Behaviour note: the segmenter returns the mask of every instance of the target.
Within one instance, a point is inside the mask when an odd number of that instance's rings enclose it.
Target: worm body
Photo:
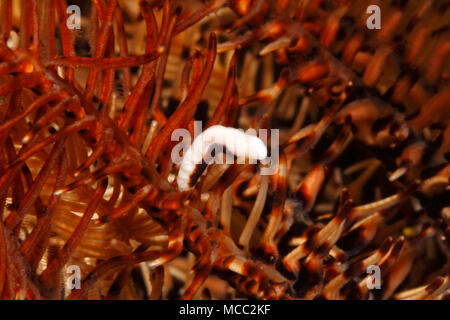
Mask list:
[[[245,158],[251,161],[262,160],[267,157],[267,147],[261,139],[255,136],[245,133],[241,130],[229,127],[216,125],[209,128],[195,138],[191,146],[188,148],[183,157],[177,178],[178,187],[180,191],[185,191],[191,189],[194,185],[212,159],[207,156],[211,154],[212,149],[218,149],[225,153],[231,153],[239,159]]]

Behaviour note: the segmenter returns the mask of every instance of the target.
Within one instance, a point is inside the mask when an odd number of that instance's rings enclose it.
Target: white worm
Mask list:
[[[222,148],[223,152],[228,152],[234,155],[239,159],[246,158],[251,161],[262,160],[267,157],[267,147],[261,139],[255,136],[245,133],[241,130],[230,127],[216,125],[209,128],[196,137],[191,145],[184,154],[178,174],[177,179],[178,187],[180,191],[185,191],[192,188],[206,167],[210,162],[205,162],[205,157],[211,153],[211,148],[216,147]]]

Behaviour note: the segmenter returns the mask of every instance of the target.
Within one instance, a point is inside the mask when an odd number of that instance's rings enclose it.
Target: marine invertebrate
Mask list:
[[[267,157],[267,148],[262,140],[257,137],[234,128],[224,127],[219,125],[215,125],[207,129],[195,138],[193,142],[183,154],[183,157],[177,177],[177,184],[180,191],[185,191],[192,188],[195,184],[198,178],[203,172],[206,165],[216,162],[223,163],[223,161],[214,161],[214,156],[223,153],[230,153],[235,156],[241,161],[247,159],[250,161],[263,160]],[[224,162],[229,164],[229,161]],[[234,159],[230,162],[233,163]]]
[[[130,1],[107,0],[78,2],[82,11],[81,31],[69,30],[65,0],[24,1],[2,0],[0,26],[0,297],[6,299],[99,298],[218,298],[247,297],[271,299],[294,298],[322,298],[443,299],[449,297],[449,156],[450,148],[448,5],[435,1],[380,1],[383,25],[379,31],[365,29],[365,1],[292,0]],[[212,133],[216,126],[279,130],[279,158],[274,175],[262,175],[252,163],[210,167],[191,190],[177,189],[175,178],[179,170],[171,160],[173,131],[182,127],[193,134],[196,120],[203,121]],[[371,291],[366,284],[368,266],[380,267],[383,287]],[[68,265],[80,268],[81,288],[65,287]],[[262,153],[250,158],[264,158]]]

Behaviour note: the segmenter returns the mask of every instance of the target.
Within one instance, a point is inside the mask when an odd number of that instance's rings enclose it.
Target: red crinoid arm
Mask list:
[[[64,57],[73,57],[76,55],[74,47],[74,41],[73,36],[67,26],[66,22],[68,17],[67,17],[65,0],[56,0],[56,7],[59,18],[59,26],[61,34],[62,49]],[[65,79],[71,83],[73,82],[74,70],[66,67],[65,72]]]
[[[196,251],[198,252],[198,258],[197,262],[193,268],[195,275],[191,283],[186,290],[180,299],[187,300],[193,299],[194,296],[198,291],[206,280],[213,266],[212,256],[216,256],[212,253],[213,249],[209,237],[199,228],[194,223],[193,227],[197,228],[193,232],[189,232],[188,240],[193,247],[196,247]]]
[[[167,119],[165,115],[162,111],[160,107],[160,100],[162,91],[164,75],[169,55],[170,44],[174,35],[173,30],[175,26],[175,22],[178,21],[179,15],[181,10],[180,6],[176,8],[173,18],[169,20],[170,16],[170,6],[168,0],[164,4],[164,9],[162,27],[161,26],[162,31],[159,36],[158,41],[159,45],[163,44],[165,49],[167,50],[163,55],[158,65],[156,84],[154,89],[154,93],[152,98],[152,102],[150,108],[150,113],[152,118],[157,121],[160,126],[164,125],[166,123]],[[144,117],[145,113],[141,111],[141,116],[138,120],[138,125],[144,122]],[[166,34],[166,37],[163,37],[163,34]],[[147,101],[144,106],[149,103]]]
[[[233,25],[230,29],[230,31],[238,28],[250,22],[254,19],[263,14],[264,10],[266,10],[268,5],[268,1],[266,0],[255,0],[253,5],[248,11],[245,15],[235,21]]]
[[[186,97],[188,93],[189,87],[189,83],[191,71],[194,63],[194,58],[192,57],[187,60],[187,61],[184,66],[181,74],[180,85],[180,99],[181,103]]]
[[[25,179],[25,182],[28,189],[33,185],[33,176],[30,169],[26,163],[25,163],[22,168],[22,173]],[[44,214],[46,209],[45,208],[44,204],[42,202],[41,197],[37,197],[36,201],[34,205],[38,219]],[[23,194],[25,189],[24,189],[19,192]],[[19,186],[22,184],[16,184]]]
[[[337,112],[342,105],[342,101],[336,101],[330,108],[322,118],[306,136],[298,139],[295,135],[286,141],[283,145],[283,149],[284,149],[291,144],[300,141],[292,153],[295,154],[295,157],[298,157],[304,154],[313,148],[321,138],[325,131],[332,122]]]
[[[189,87],[194,87],[197,82],[201,74],[201,54],[197,49],[186,63],[183,69],[180,81],[180,103],[184,102],[189,92]],[[193,68],[192,78],[190,82],[191,72]],[[180,126],[185,126],[188,124],[183,124]]]
[[[39,58],[39,36],[38,15],[38,11],[37,4],[36,0],[30,0],[28,1],[22,1],[21,5],[22,7],[22,11],[20,25],[20,46],[25,49],[29,49],[35,58]]]
[[[1,2],[0,13],[0,42],[2,41],[6,43],[6,42],[9,37],[10,32],[12,29],[12,0],[4,0]]]
[[[51,229],[50,223],[56,211],[55,207],[59,202],[61,195],[54,192],[64,187],[67,174],[68,164],[67,158],[63,152],[60,157],[60,162],[56,174],[56,181],[45,212],[44,216],[39,219],[36,225],[33,229],[30,235],[26,238],[21,247],[20,250],[25,259],[30,265],[31,270],[35,272],[39,262],[43,256],[49,240]]]
[[[445,69],[444,64],[445,66],[445,61],[449,62],[448,61],[450,50],[450,39],[443,39],[438,43],[437,43],[434,50],[435,54],[430,58],[429,63],[429,67],[426,73],[425,78],[429,84],[434,85],[440,80],[438,79],[444,79]]]
[[[143,55],[128,57],[99,58],[81,57],[55,58],[49,61],[46,65],[48,66],[55,65],[59,65],[74,68],[87,68],[99,71],[109,69],[116,69],[133,67],[148,63],[155,60],[160,57],[160,56],[163,51],[161,48],[157,48],[149,53]]]
[[[108,128],[102,134],[97,144],[93,150],[93,151],[88,157],[85,162],[80,165],[79,166],[74,173],[74,176],[78,176],[80,173],[89,168],[89,166],[93,164],[96,160],[100,158],[105,151],[113,142],[113,133],[112,129]]]
[[[40,300],[42,299],[40,292],[31,278],[28,266],[21,255],[19,250],[17,247],[17,242],[9,229],[2,226],[3,237],[6,249],[7,264],[6,265],[6,281],[3,294],[6,299],[15,299],[19,298],[24,299],[26,298]]]
[[[229,106],[230,104],[230,110],[224,115],[224,119],[222,124],[225,126],[234,126],[238,115],[239,109],[239,94],[237,88],[235,87],[233,94],[230,99]]]
[[[73,98],[67,96],[52,107],[45,113],[40,116],[35,123],[35,127],[32,132],[35,134],[42,128],[52,121],[53,121],[64,111],[66,111],[66,115],[73,116],[70,110],[72,107],[76,107],[75,105],[79,106]],[[27,135],[24,137],[25,141],[32,137]]]
[[[33,72],[31,73],[27,73],[18,75],[12,79],[3,82],[0,86],[0,96],[3,96],[10,92],[15,91],[24,87],[32,88],[39,84],[42,80],[40,72]]]
[[[127,39],[125,34],[124,21],[123,17],[122,12],[119,7],[116,10],[117,37],[120,51],[120,56],[125,58],[128,57],[128,52]],[[131,73],[129,68],[122,68],[122,72],[123,80],[122,84],[123,90],[123,96],[128,98],[131,88]]]
[[[50,102],[61,98],[61,94],[56,90],[52,90],[40,96],[34,101],[24,110],[19,114],[13,118],[12,118],[0,125],[0,134],[4,134],[6,132],[16,124],[22,120],[28,115],[34,111]]]
[[[102,24],[100,32],[97,43],[95,47],[94,58],[100,58],[104,56],[108,43],[109,37],[112,37],[112,32],[113,18],[117,5],[117,0],[111,0],[108,4],[105,15],[104,19],[102,19]],[[87,100],[91,100],[93,96],[96,84],[96,81],[98,74],[97,70],[92,70],[89,74],[86,86],[85,96]]]
[[[5,170],[5,171],[0,178],[0,204],[3,204],[2,208],[5,206],[6,200],[8,193],[9,186],[13,180],[19,172],[20,168],[19,166],[18,166],[11,169]],[[3,211],[4,210],[0,211],[0,217],[4,218],[3,217]]]
[[[26,65],[21,63],[17,61],[6,61],[0,63],[0,76],[2,76],[9,73],[18,72],[22,72],[26,71]]]
[[[147,196],[155,189],[150,185],[145,185],[147,186],[140,187],[138,191],[134,194],[132,199],[129,201],[120,205],[116,208],[114,209],[110,215],[104,217],[108,220],[117,219],[127,213],[132,209],[136,207],[141,201],[147,198]]]
[[[53,259],[42,273],[39,279],[45,286],[51,286],[57,278],[61,269],[68,261],[74,251],[80,243],[84,234],[85,233],[98,206],[108,185],[107,178],[99,182],[96,190],[77,226],[61,250],[58,251],[57,257]]]
[[[152,81],[147,86],[143,94],[140,98],[138,103],[139,107],[135,113],[135,118],[133,122],[133,131],[130,139],[134,146],[138,148],[142,145],[143,140],[148,129],[146,122],[148,118],[148,109],[147,107],[150,103],[152,93],[151,89],[153,85]],[[165,123],[165,115],[163,119],[154,119],[159,123]]]
[[[55,49],[56,51],[55,42],[55,1],[44,1],[42,10],[43,12],[43,16],[40,20],[40,30],[42,34],[41,40],[43,45],[43,49],[41,50],[44,61],[49,59],[55,56]]]
[[[409,125],[414,131],[418,132],[428,125],[432,123],[433,120],[436,121],[436,116],[440,114],[444,115],[444,114],[448,115],[450,112],[450,86],[447,86],[437,93],[426,102],[420,109],[420,113],[413,118],[409,121]]]
[[[276,185],[274,202],[267,227],[260,242],[259,247],[263,253],[267,257],[274,258],[278,258],[278,252],[277,245],[275,242],[275,237],[278,231],[283,217],[283,213],[284,203],[286,198],[287,186],[287,168],[286,157],[283,151],[280,151],[279,167],[277,172],[275,181]]]
[[[217,217],[217,213],[220,207],[220,201],[224,192],[227,188],[231,186],[236,179],[244,170],[248,169],[249,165],[239,164],[233,164],[227,171],[227,173],[222,175],[216,183],[213,188],[210,196],[206,204],[205,209],[205,218],[207,219],[215,225],[218,222],[216,218]]]
[[[181,8],[179,6],[175,11],[175,12],[170,19],[168,29],[163,41],[163,45],[165,49],[163,54],[158,64],[158,68],[156,74],[156,78],[154,92],[150,109],[150,113],[153,114],[157,113],[162,114],[160,107],[161,103],[161,97],[165,72],[168,59],[169,55],[170,46],[173,36],[173,31],[176,22],[180,13]],[[164,2],[168,4],[168,1]],[[166,8],[164,11],[166,12]]]
[[[72,190],[78,187],[92,182],[98,179],[101,179],[112,173],[118,173],[122,170],[128,169],[132,166],[137,166],[137,161],[133,159],[133,160],[118,161],[117,163],[111,164],[108,165],[85,176],[76,180],[65,186],[55,191],[56,194],[61,194]]]
[[[310,211],[314,205],[317,197],[324,183],[325,178],[326,174],[326,167],[322,164],[319,163],[312,168],[304,178],[300,184],[295,188],[294,195],[295,198],[304,203],[301,213],[304,214]]]
[[[230,100],[232,96],[236,86],[235,79],[236,74],[237,52],[235,52],[230,62],[227,80],[223,94],[221,99],[213,115],[208,122],[205,129],[209,127],[220,123],[220,119],[221,120],[230,103]]]
[[[20,182],[13,186],[12,185],[11,196],[12,200],[11,207],[15,213],[17,209],[18,209],[25,195],[24,194],[25,187],[24,187],[22,179],[17,179],[21,181]],[[17,156],[12,139],[8,136],[6,140],[6,144],[5,146],[6,152],[8,159],[12,160],[16,158]],[[20,177],[20,172],[19,175]]]
[[[201,70],[202,62],[202,55],[200,51],[196,50],[193,55],[192,57],[193,61],[193,71],[191,80],[190,85],[190,87],[194,87],[197,83],[202,73],[202,68]],[[189,94],[189,90],[187,93]]]
[[[163,148],[168,142],[173,130],[179,128],[182,123],[186,121],[191,120],[195,113],[197,104],[199,101],[208,81],[212,71],[216,55],[216,37],[214,33],[211,33],[209,40],[208,54],[207,55],[206,62],[199,80],[189,93],[186,99],[177,109],[172,115],[164,127],[159,133],[149,148],[146,155],[150,163],[154,163],[160,154]]]
[[[30,208],[34,203],[39,195],[46,181],[49,177],[53,168],[56,164],[60,153],[62,152],[64,143],[64,138],[56,143],[51,152],[43,167],[34,181],[20,205],[18,211],[14,211],[10,214],[6,220],[6,226],[12,230],[19,226],[23,218]]]
[[[124,131],[127,132],[131,123],[132,119],[135,115],[135,111],[139,102],[139,100],[148,86],[154,81],[156,62],[152,62],[143,66],[142,71],[133,89],[124,106],[124,111],[121,115],[118,123],[120,128]],[[146,3],[140,2],[147,29],[146,52],[149,52],[155,48],[160,48],[158,44],[158,29],[155,16],[152,9]],[[167,34],[167,29],[161,29],[161,33]],[[145,106],[141,106],[141,108],[145,108]]]
[[[329,148],[325,152],[322,156],[321,162],[325,165],[332,163],[344,150],[349,142],[352,138],[351,125],[351,118],[349,115],[345,120],[344,125],[335,140]]]
[[[142,11],[142,14],[146,23],[146,30],[147,34],[146,41],[146,52],[153,50],[151,49],[158,46],[161,44],[158,39],[159,39],[159,34],[158,28],[152,6],[145,1],[141,0],[139,4]],[[161,28],[160,30],[166,30]]]
[[[206,16],[211,13],[228,4],[228,0],[213,0],[212,2],[205,6],[201,9],[196,11],[188,16],[182,16],[180,20],[177,24],[175,28],[174,34],[176,35],[182,32],[187,29],[191,26],[198,22]]]
[[[27,159],[29,157],[51,143],[57,141],[63,137],[74,132],[84,129],[97,119],[92,116],[87,116],[65,127],[56,133],[51,135],[48,137],[34,144],[19,154],[19,157],[14,161],[9,164],[9,167],[12,167]]]
[[[4,297],[3,293],[4,287],[6,280],[6,272],[7,258],[5,233],[4,229],[5,227],[3,223],[4,222],[0,223],[0,298]],[[2,205],[2,212],[3,210],[3,204],[1,200],[0,201],[0,205]]]
[[[150,276],[152,278],[150,278],[152,289],[149,299],[152,300],[157,300],[161,299],[163,286],[164,282],[164,266],[157,266],[152,272]]]
[[[101,87],[100,99],[102,104],[107,105],[109,102],[112,93],[114,89],[115,71],[114,69],[108,69],[100,76],[104,79]],[[105,56],[108,58],[113,57],[115,53],[115,42],[113,30],[111,27],[110,34],[105,52]],[[106,113],[106,108],[103,108],[101,112],[104,116]],[[117,6],[116,11],[120,10]]]
[[[267,197],[269,184],[269,176],[265,175],[260,175],[260,182],[258,186],[258,193],[251,211],[244,227],[239,238],[238,242],[240,246],[246,250],[248,250],[250,241],[252,236],[259,221],[265,205]],[[231,217],[228,217],[228,221],[226,224],[229,233],[230,227],[230,223]],[[231,215],[231,212],[228,214]]]

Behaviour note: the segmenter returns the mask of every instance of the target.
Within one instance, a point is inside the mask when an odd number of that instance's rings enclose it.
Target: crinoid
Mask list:
[[[450,295],[450,83],[450,31],[450,5],[449,1],[255,0],[122,0],[67,1],[63,0],[0,0],[0,297],[6,299],[208,299],[212,298],[309,299],[448,299]],[[206,163],[202,153],[199,164],[190,166],[198,151],[184,151],[179,156],[190,154],[182,169],[172,158],[179,143],[172,135],[182,129],[190,139],[199,128],[200,121],[211,147],[226,147],[212,154],[214,160],[221,153],[236,161],[244,147],[254,151],[241,163]],[[262,174],[269,164],[258,162],[267,155],[259,140],[229,128],[252,129],[267,133],[266,146],[273,161],[271,174]],[[367,28],[367,6],[375,4],[381,9],[381,30]],[[378,270],[378,280],[370,273]]]

